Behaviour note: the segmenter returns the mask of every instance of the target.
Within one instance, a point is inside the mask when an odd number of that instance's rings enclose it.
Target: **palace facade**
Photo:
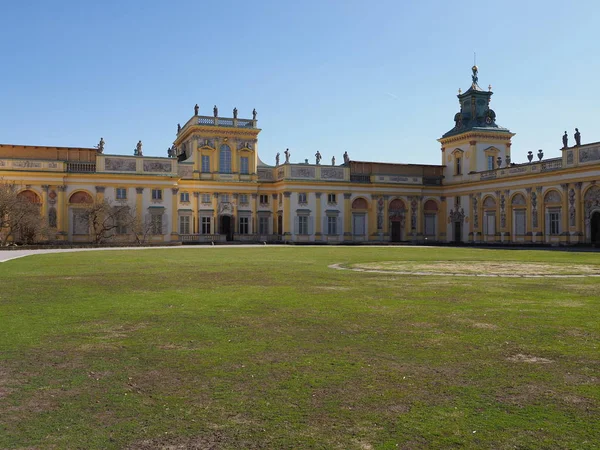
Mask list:
[[[38,147],[19,145],[0,145],[0,179],[19,184],[22,195],[39,204],[48,226],[47,241],[90,242],[90,228],[85,218],[88,206],[104,199],[114,205],[127,205],[140,221],[148,224],[148,241],[195,243],[236,241],[255,242],[444,242],[572,245],[582,243],[600,243],[600,143],[581,144],[577,134],[575,145],[569,146],[565,138],[560,158],[544,159],[541,151],[536,155],[529,151],[527,164],[511,163],[511,138],[515,135],[496,123],[496,113],[489,107],[492,91],[479,88],[477,70],[474,66],[470,89],[458,95],[460,109],[454,117],[454,126],[438,140],[441,145],[441,165],[421,165],[354,161],[344,156],[344,163],[290,163],[288,155],[275,165],[264,164],[258,154],[258,129],[255,111],[252,119],[244,119],[220,117],[198,115],[198,111],[180,128],[167,158],[143,156],[141,141],[133,156],[103,153],[103,141],[95,148]],[[131,231],[125,226],[115,228],[113,241],[132,241]]]

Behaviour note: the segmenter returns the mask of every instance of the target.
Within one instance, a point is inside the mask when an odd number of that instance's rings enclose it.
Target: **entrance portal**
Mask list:
[[[460,222],[454,222],[454,242],[457,243],[461,243],[462,241],[462,223]]]
[[[392,219],[391,224],[391,241],[394,242],[400,242],[402,239],[402,222],[400,218],[396,219]]]
[[[595,245],[600,245],[600,212],[597,211],[592,214],[590,226],[591,238],[591,243]]]
[[[233,240],[233,236],[232,217],[228,215],[223,215],[221,216],[220,227],[220,233],[221,235],[225,235],[227,241],[231,241]]]

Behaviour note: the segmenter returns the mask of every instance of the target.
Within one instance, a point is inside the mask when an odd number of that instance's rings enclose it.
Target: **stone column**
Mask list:
[[[192,232],[195,234],[199,234],[200,230],[199,217],[199,201],[200,193],[198,192],[193,192],[193,202],[192,209],[193,223]]]
[[[378,200],[381,196],[375,194],[371,194],[371,205],[369,209],[368,216],[368,225],[369,235],[367,236],[367,240],[371,240],[371,238],[379,240],[379,234],[383,230],[379,230],[377,226],[378,204]]]
[[[278,221],[279,201],[278,203],[279,198],[279,194],[275,193],[274,195],[273,193],[272,215],[273,213],[272,222],[272,234],[277,234],[278,230]],[[257,206],[258,204],[258,199],[257,201]]]
[[[390,229],[389,206],[389,196],[384,194],[383,199],[384,203],[383,216],[383,233],[385,239],[385,237],[389,238],[383,240],[389,240],[390,234]]]
[[[212,234],[219,234],[218,227],[218,201],[219,193],[215,192],[214,194],[213,192],[212,204],[213,214],[211,232],[212,230]]]
[[[468,242],[475,242],[475,233],[478,222],[476,224],[476,217],[477,199],[474,194],[469,194],[469,216],[471,216],[471,219],[469,223],[469,227]],[[477,217],[477,221],[480,219]]]
[[[233,213],[232,224],[234,237],[239,234],[239,194],[234,192],[233,197]]]
[[[495,213],[495,231],[494,242],[499,243],[501,242],[501,207],[500,203],[501,199],[501,191],[497,190],[495,193],[496,206]]]
[[[284,200],[282,218],[283,216],[283,240],[288,241],[291,239],[292,235],[290,220],[290,202],[291,192],[287,191],[284,194]]]
[[[504,198],[504,221],[505,221],[503,229],[504,233],[505,241],[512,242],[512,206],[510,202],[510,190],[504,190],[502,194]]]
[[[569,201],[568,197],[569,191],[569,187],[568,183],[561,184],[562,192],[561,218],[561,231],[559,239],[560,243],[564,244],[568,243],[569,239]]]
[[[140,226],[145,227],[144,223],[143,212],[143,196],[144,188],[142,187],[136,187],[136,217],[138,222]]]
[[[180,188],[172,188],[171,212],[172,216],[171,225],[171,241],[175,241],[179,240],[178,219],[178,200],[177,196]]]
[[[194,172],[197,174],[201,173],[201,153],[198,149],[198,139],[193,137],[188,141],[189,143],[191,148],[192,156],[194,163]]]
[[[251,194],[251,200],[250,204],[251,212],[252,230],[250,231],[254,234],[258,234],[259,230],[258,217],[258,196],[256,193],[252,193],[254,194]],[[274,201],[275,203],[275,199],[271,199]]]
[[[476,146],[477,142],[473,140],[469,142],[470,147],[469,148],[469,155],[470,153],[469,160],[470,158],[469,171],[472,172],[476,172],[477,170],[477,153]],[[466,163],[464,166],[464,170],[466,171]]]
[[[583,242],[584,238],[584,222],[583,218],[584,204],[582,197],[582,182],[575,183],[575,228],[574,228],[577,238],[577,242]]]
[[[321,200],[322,192],[316,192],[315,195],[316,199],[315,230],[315,241],[319,241],[323,240],[322,223],[322,207]]]
[[[438,235],[440,241],[447,241],[447,219],[448,215],[447,210],[447,204],[445,196],[440,196],[440,206],[438,214],[438,223],[437,221],[438,229]]]
[[[66,186],[62,185],[57,187],[58,191],[57,206],[57,235],[62,237],[64,240],[68,235],[68,229],[67,206],[67,200],[65,194],[66,190]]]
[[[46,222],[48,218],[48,197],[49,185],[42,185],[42,204],[41,213],[44,220]]]
[[[344,241],[348,241],[352,240],[351,227],[351,221],[352,217],[351,212],[351,193],[344,193]]]
[[[542,194],[542,187],[538,185],[535,189],[535,197],[533,197],[532,195],[532,203],[534,198],[535,198],[535,213],[533,215],[535,221],[533,225],[534,228],[535,242],[539,243],[544,241],[544,200]],[[532,208],[534,207],[533,202],[532,204]]]
[[[424,235],[424,217],[423,202],[424,196],[416,196],[417,204],[417,240],[422,242]]]

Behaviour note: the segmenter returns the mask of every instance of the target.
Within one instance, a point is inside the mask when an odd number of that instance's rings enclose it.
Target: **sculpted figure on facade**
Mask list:
[[[285,158],[285,163],[288,164],[290,163],[290,154],[289,149],[286,148],[286,151],[284,152]]]
[[[143,156],[142,147],[142,142],[143,141],[139,140],[134,151],[134,156]]]
[[[563,136],[562,139],[563,144],[563,148],[567,148],[568,146],[568,136],[567,131],[565,131]]]
[[[322,158],[322,157],[319,151],[317,151],[315,155],[316,163],[318,165],[319,165]]]
[[[104,141],[102,137],[101,137],[99,142],[97,146],[96,146],[98,153],[102,154],[104,150],[105,141]]]
[[[332,157],[332,161],[331,165],[334,166],[335,166],[335,156]]]
[[[576,146],[580,146],[581,144],[581,136],[579,131],[578,128],[575,128],[575,132],[574,137],[576,145]]]
[[[196,116],[199,114],[199,106],[197,103],[194,108],[195,117]]]
[[[280,160],[280,155],[279,151],[276,155],[276,166],[279,166]]]
[[[253,117],[253,120],[256,120],[257,114],[256,108],[255,110],[254,108],[252,113]]]
[[[233,112],[233,118],[236,119],[237,119],[238,113],[238,111],[236,107],[234,107]]]
[[[216,105],[214,105],[213,110],[213,114],[215,118],[218,117],[218,109]]]
[[[181,126],[178,122],[177,127],[177,133],[178,135],[181,131]]]
[[[345,151],[343,155],[344,163],[346,165],[348,165],[350,161],[349,156],[347,151]]]

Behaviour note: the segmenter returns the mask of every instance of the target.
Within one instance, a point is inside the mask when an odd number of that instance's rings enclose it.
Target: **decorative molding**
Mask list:
[[[139,194],[143,194],[145,188],[143,187],[136,187],[136,193]]]
[[[352,195],[352,193],[344,193],[343,196],[344,194],[344,199],[350,199]]]
[[[106,188],[103,186],[95,186],[96,193],[104,193]]]
[[[178,191],[179,193],[179,188],[172,188],[172,193],[173,195],[177,195]]]

